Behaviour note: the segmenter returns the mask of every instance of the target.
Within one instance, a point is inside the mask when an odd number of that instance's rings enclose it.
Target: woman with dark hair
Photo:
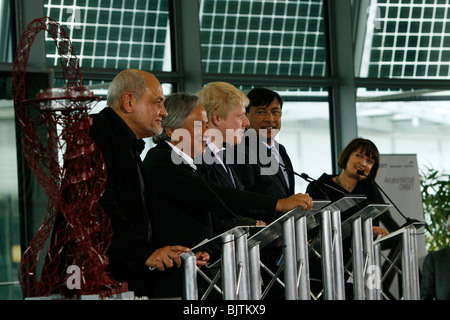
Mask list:
[[[323,183],[333,186],[336,190],[330,188],[324,187],[320,189],[313,183],[308,184],[306,191],[313,199],[324,199],[324,191],[331,201],[335,201],[343,197],[343,194],[352,194],[365,195],[370,203],[379,202],[385,202],[373,181],[376,177],[380,163],[380,155],[378,149],[372,141],[361,138],[356,138],[347,145],[341,153],[338,160],[338,164],[342,171],[337,175],[330,175],[325,173],[317,180]],[[382,234],[386,231],[379,230]],[[361,170],[364,175],[359,174]]]
[[[364,195],[368,198],[363,202],[348,210],[341,213],[341,222],[352,216],[358,210],[364,207],[365,203],[383,203],[385,202],[379,191],[374,183],[380,163],[380,154],[375,144],[371,140],[360,138],[354,138],[344,149],[341,153],[338,160],[338,164],[342,171],[337,175],[330,175],[325,173],[317,180],[322,183],[331,186],[336,189],[330,188],[326,186],[320,188],[314,183],[309,184],[306,191],[313,199],[324,199],[328,197],[330,201],[335,201],[341,198],[346,194],[351,195]],[[321,280],[320,266],[317,260],[311,259],[311,279]],[[351,238],[347,238],[343,240],[343,251],[344,265],[351,257],[350,249],[351,247]],[[382,235],[382,237],[388,234],[386,230],[378,226],[378,219],[373,220],[373,230],[374,236]],[[352,299],[352,286],[347,281],[346,286],[346,299]],[[319,290],[323,287],[317,282],[311,281],[311,290]],[[387,212],[382,215],[386,217],[389,213]]]
[[[344,149],[341,153],[338,160],[338,164],[342,171],[337,175],[330,175],[325,173],[317,180],[323,183],[335,187],[337,190],[325,187],[319,189],[317,185],[313,183],[309,184],[306,191],[313,199],[324,199],[324,191],[331,201],[335,201],[343,197],[343,194],[365,195],[367,198],[366,202],[371,203],[381,203],[385,202],[376,186],[372,181],[375,180],[380,163],[380,155],[376,146],[372,141],[362,138],[354,138]],[[374,225],[374,232],[383,236],[387,235],[387,231]],[[359,174],[358,171],[362,171],[364,175]]]
[[[343,170],[339,176],[335,177],[335,182],[339,184],[342,179],[348,180],[348,187],[343,187],[352,193],[352,186],[356,186],[358,181],[365,179],[365,175],[360,175],[356,172],[360,170],[373,181],[376,177],[380,162],[380,157],[379,152],[375,144],[371,140],[360,138],[356,138],[349,143],[342,152],[338,160],[338,165]],[[349,161],[352,162],[348,168],[347,166]],[[348,177],[351,181],[347,179],[346,174]],[[354,166],[352,166],[353,162]]]

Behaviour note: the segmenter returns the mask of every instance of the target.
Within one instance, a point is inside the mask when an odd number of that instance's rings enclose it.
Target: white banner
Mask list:
[[[382,154],[380,157],[380,167],[377,176],[376,181],[379,185],[400,210],[404,216],[421,221],[424,221],[423,209],[417,158],[416,154]],[[426,255],[424,231],[424,227],[418,230],[419,235],[417,240],[418,250],[418,255],[419,259]],[[392,217],[401,227],[406,221],[394,207],[390,211]],[[391,202],[382,194],[385,199],[386,203]]]

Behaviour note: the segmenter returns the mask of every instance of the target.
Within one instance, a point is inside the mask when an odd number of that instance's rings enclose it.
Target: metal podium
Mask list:
[[[249,289],[250,288],[248,254],[248,236],[253,234],[265,227],[247,226],[242,226],[231,229],[211,239],[207,239],[192,248],[190,252],[183,253],[181,257],[183,261],[184,269],[184,294],[183,298],[187,300],[198,300],[197,274],[199,274],[208,281],[210,285],[205,294],[206,296],[214,289],[220,292],[224,300],[247,300],[250,298]],[[219,272],[211,279],[201,270],[196,267],[195,252],[208,251],[211,257],[206,267],[210,269],[214,268]],[[217,287],[218,278],[222,278],[222,288]]]
[[[258,300],[264,298],[262,291],[261,272],[260,250],[280,238],[283,244],[283,264],[273,276],[271,283],[266,288],[267,292],[283,270],[284,278],[285,300],[310,300],[310,295],[308,231],[320,226],[320,238],[322,265],[325,299],[331,300],[338,299],[344,299],[344,271],[342,254],[341,213],[366,199],[365,196],[356,195],[344,197],[332,203],[324,200],[314,201],[312,210],[308,211],[298,208],[287,213],[265,227],[236,227],[214,238],[203,242],[192,248],[192,252],[181,254],[184,264],[185,278],[184,289],[184,299],[198,299],[197,280],[197,274],[207,278],[203,272],[195,266],[195,252],[202,251],[208,251],[214,257],[209,265],[221,265],[221,272],[216,275],[213,280],[209,279],[210,289],[215,288],[222,294],[224,300],[247,299]],[[217,280],[222,275],[222,289],[216,287]]]
[[[324,299],[329,300],[341,300],[345,299],[344,269],[342,244],[341,221],[341,212],[345,211],[353,207],[357,204],[367,199],[364,195],[347,195],[331,203],[320,210],[320,234],[319,232],[322,269],[322,278],[324,295]],[[316,238],[313,243],[318,239]]]
[[[367,269],[375,267],[375,262],[373,244],[373,225],[372,221],[386,211],[393,207],[391,204],[369,204],[345,220],[342,224],[342,240],[352,235],[352,248],[353,284],[354,300],[374,300],[379,288],[378,285],[365,285],[371,276]],[[375,269],[370,271],[376,272]]]
[[[195,252],[206,251],[213,257],[209,267],[221,265],[221,272],[216,275],[213,280],[209,279],[210,285],[209,291],[216,285],[218,277],[222,276],[222,288],[216,288],[222,295],[224,300],[257,300],[261,299],[261,275],[260,250],[280,237],[283,242],[284,268],[286,299],[298,299],[299,293],[301,297],[309,296],[308,259],[308,252],[307,231],[308,225],[313,226],[317,225],[314,215],[330,201],[315,201],[311,211],[305,211],[299,207],[285,214],[267,226],[263,227],[237,227],[227,231],[209,240],[204,241],[193,248],[188,252],[181,255],[184,267],[184,300],[198,300],[197,274],[207,278],[203,272],[196,267]],[[307,285],[308,291],[300,290]]]
[[[342,240],[351,236],[354,299],[380,300],[382,293],[380,280],[381,260],[381,247],[385,241],[396,236],[402,236],[402,273],[404,300],[419,299],[419,286],[415,231],[418,226],[409,225],[378,240],[373,240],[372,221],[391,208],[391,204],[361,204],[367,197],[357,195],[344,197],[334,202],[326,201],[314,201],[312,210],[306,211],[298,208],[283,215],[265,227],[237,227],[200,243],[188,252],[181,255],[184,267],[184,299],[196,301],[199,297],[197,282],[198,274],[206,279],[210,284],[205,294],[206,297],[213,290],[217,290],[224,300],[261,300],[276,280],[284,286],[285,300],[309,300],[311,295],[310,288],[309,252],[314,249],[321,258],[321,266],[324,300],[345,300],[345,289],[343,251]],[[282,240],[283,264],[274,274],[260,262],[260,250],[277,240]],[[195,252],[206,251],[212,256],[206,268],[219,270],[211,279],[196,265]],[[262,293],[261,269],[268,271],[273,278]],[[358,205],[362,207],[341,223],[341,213]],[[318,235],[309,243],[309,237],[313,234]],[[278,278],[282,271],[284,276],[284,282]],[[221,288],[217,284],[221,277]]]
[[[381,281],[393,270],[397,270],[401,274],[402,284],[403,300],[420,300],[420,287],[417,248],[417,229],[425,226],[425,222],[416,222],[405,226],[394,232],[380,239],[376,240],[373,244],[375,263],[381,271],[382,245],[396,238],[400,238],[401,244],[401,250],[391,261],[385,256],[386,260],[390,265],[383,277]],[[383,292],[380,287],[380,289],[374,299],[380,300],[383,296],[387,299]],[[397,266],[397,262],[401,257],[401,270]]]
[[[308,226],[312,227],[316,225],[316,221],[315,214],[330,201],[314,201],[313,208],[309,211],[305,211],[301,208],[297,208],[285,214],[249,238],[248,242],[251,276],[251,299],[258,300],[263,297],[262,291],[261,276],[260,250],[277,239],[281,237],[283,244],[283,251],[284,261],[283,265],[284,273],[285,300],[309,299],[309,272],[307,232]],[[281,268],[274,276],[273,281],[279,274]]]

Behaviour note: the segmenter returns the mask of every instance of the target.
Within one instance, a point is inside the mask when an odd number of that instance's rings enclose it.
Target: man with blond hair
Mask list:
[[[200,103],[206,110],[208,119],[207,130],[208,141],[201,161],[197,159],[196,163],[199,163],[197,171],[207,180],[221,186],[235,188],[239,190],[246,190],[236,167],[237,163],[242,156],[236,153],[235,146],[240,144],[245,132],[246,128],[250,123],[246,115],[246,108],[249,103],[249,98],[241,91],[232,84],[225,82],[211,82],[206,85],[197,93],[200,98]],[[263,225],[267,222],[272,221],[250,220],[244,218],[242,222],[235,219],[220,220],[220,217],[213,217],[215,220],[215,224],[220,230],[225,231],[239,224],[249,223],[250,224]],[[311,198],[308,195],[298,194],[294,196],[307,199]],[[286,195],[277,199],[286,199],[291,195]]]
[[[214,134],[215,141],[212,142],[221,149],[223,142],[231,146],[240,143],[246,128],[250,123],[246,116],[246,108],[249,103],[249,100],[246,95],[233,85],[225,82],[211,82],[206,85],[197,93],[200,98],[200,102],[207,112],[208,120],[208,129],[217,130],[221,135]]]
[[[237,171],[233,165],[232,157],[224,157],[227,151],[233,151],[232,147],[241,142],[242,137],[249,122],[245,114],[245,109],[249,102],[248,98],[241,91],[231,84],[224,82],[211,82],[206,85],[197,93],[200,98],[200,103],[205,109],[207,113],[208,121],[207,125],[209,138],[207,142],[207,146],[203,158],[203,164],[207,164],[201,167],[200,172],[205,175],[205,178],[212,180],[219,185],[232,187],[242,190],[244,189],[239,177]]]
[[[200,99],[200,103],[206,110],[208,119],[207,130],[208,139],[204,154],[196,159],[198,166],[198,173],[207,180],[221,186],[244,190],[244,186],[234,165],[234,157],[228,153],[228,160],[226,151],[233,151],[233,146],[240,143],[246,127],[250,124],[245,114],[245,109],[249,102],[248,97],[237,88],[231,84],[226,82],[211,82],[206,85],[197,93]],[[235,218],[229,219],[213,216],[215,228],[220,231],[225,231],[239,224],[264,224],[262,221],[245,218],[239,220]]]

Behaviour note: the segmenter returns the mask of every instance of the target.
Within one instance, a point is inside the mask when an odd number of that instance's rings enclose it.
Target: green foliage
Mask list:
[[[425,233],[428,251],[435,251],[447,247],[450,243],[449,233],[447,229],[448,221],[450,213],[450,174],[445,173],[431,168],[426,168],[420,172],[421,188],[425,221],[429,225],[425,228],[429,231]]]

